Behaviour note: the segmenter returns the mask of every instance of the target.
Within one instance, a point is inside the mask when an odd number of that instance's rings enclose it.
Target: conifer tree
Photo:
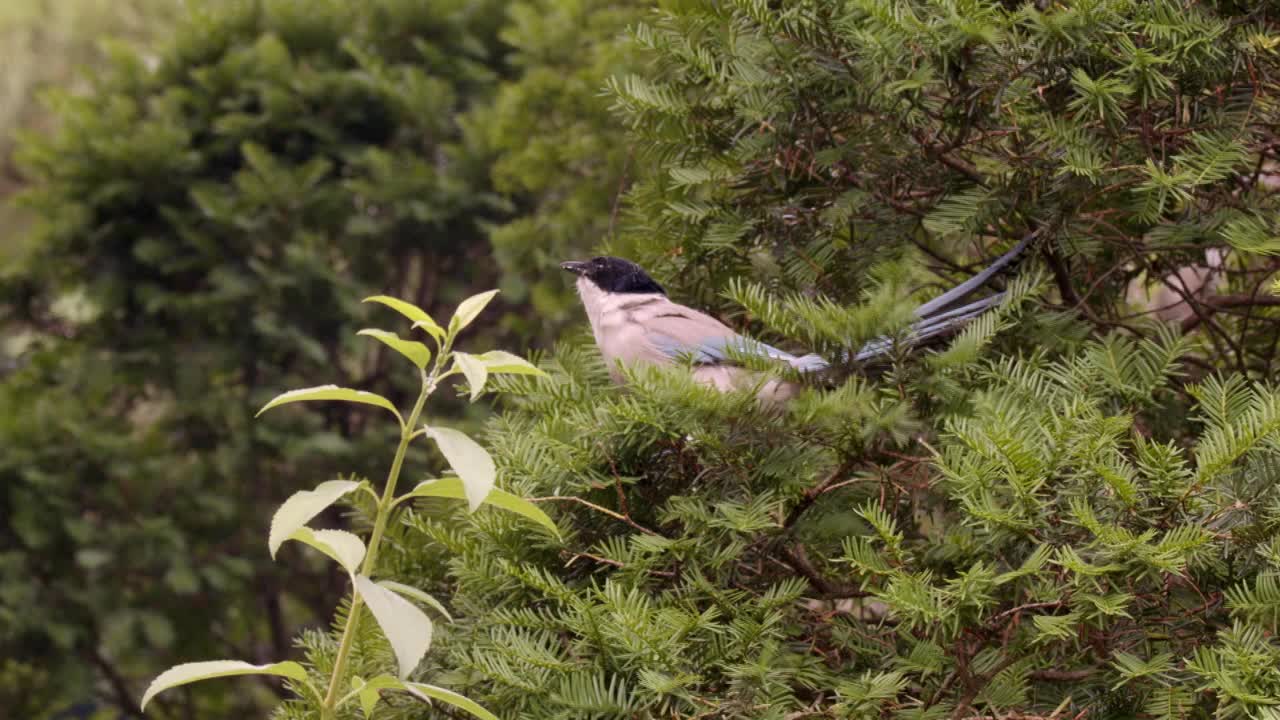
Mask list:
[[[384,561],[448,600],[457,621],[441,634],[424,671],[507,717],[899,718],[1052,717],[1270,718],[1280,700],[1277,449],[1280,397],[1268,382],[1278,321],[1265,285],[1274,271],[1276,197],[1266,191],[1266,171],[1275,160],[1276,20],[1269,9],[1242,4],[1107,0],[1065,4],[977,2],[694,2],[667,3],[629,38],[644,54],[644,70],[612,80],[612,98],[646,170],[628,194],[617,250],[644,262],[678,300],[712,309],[740,329],[789,349],[818,350],[830,356],[907,325],[910,307],[1027,235],[1035,248],[1016,273],[992,284],[1008,293],[1001,306],[943,345],[902,351],[884,366],[842,366],[780,413],[761,410],[749,393],[721,395],[674,371],[633,370],[617,389],[588,342],[566,341],[542,362],[550,379],[505,382],[516,398],[491,425],[489,439],[508,489],[554,506],[563,541],[500,518],[457,519],[424,503],[402,519],[400,549]],[[1176,287],[1191,319],[1167,326],[1131,300],[1139,287]],[[1204,263],[1207,249],[1225,251],[1211,294],[1194,294],[1170,278],[1179,267]],[[314,635],[307,645],[323,658],[333,639]]]

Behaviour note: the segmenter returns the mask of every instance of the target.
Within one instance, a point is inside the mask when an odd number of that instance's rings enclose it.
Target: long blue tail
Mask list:
[[[916,344],[953,331],[1000,303],[1007,295],[1002,292],[950,310],[943,310],[978,290],[997,274],[1014,262],[1031,244],[1038,235],[1038,230],[1027,235],[1012,248],[986,268],[961,284],[916,308],[913,313],[921,319],[912,324],[900,341],[884,336],[866,344],[850,358],[855,362],[866,362],[889,354],[897,342]],[[814,354],[788,360],[800,372],[819,372],[831,366],[826,360]]]

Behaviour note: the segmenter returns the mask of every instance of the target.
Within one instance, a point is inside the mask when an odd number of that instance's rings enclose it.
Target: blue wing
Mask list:
[[[813,372],[826,369],[829,363],[817,355],[796,356],[764,343],[739,335],[707,337],[691,345],[666,334],[654,332],[649,334],[649,340],[656,349],[674,361],[682,361],[705,365],[737,365],[736,357],[753,356],[787,363],[800,372]]]

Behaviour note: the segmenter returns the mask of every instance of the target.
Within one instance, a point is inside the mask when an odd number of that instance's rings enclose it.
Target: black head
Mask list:
[[[588,279],[604,291],[614,293],[635,293],[639,294],[656,293],[665,294],[665,290],[638,265],[622,258],[604,256],[585,261],[571,261],[560,263],[563,269]]]

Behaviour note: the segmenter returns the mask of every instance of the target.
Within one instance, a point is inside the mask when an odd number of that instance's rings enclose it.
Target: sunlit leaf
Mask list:
[[[454,362],[467,379],[470,386],[470,400],[474,402],[483,390],[487,380],[488,372],[483,362],[479,358],[466,353],[454,352]]]
[[[376,329],[362,329],[356,334],[375,338],[395,350],[415,364],[419,369],[424,368],[431,358],[431,351],[423,344],[417,341],[405,340],[394,333]]]
[[[492,350],[478,356],[478,360],[483,364],[489,373],[525,374],[532,375],[547,376],[544,372],[523,358],[502,350]]]
[[[380,580],[378,584],[408,598],[416,600],[430,606],[445,617],[449,622],[453,622],[451,615],[439,601],[429,594],[415,587],[388,580]]]
[[[442,340],[446,333],[425,311],[413,304],[388,296],[381,295],[365,298],[362,302],[374,302],[382,304],[395,310],[414,323],[413,327],[422,328],[438,340]]]
[[[426,432],[436,443],[454,471],[461,479],[469,508],[472,512],[481,505],[494,487],[496,476],[496,467],[489,453],[481,446],[462,432],[450,428],[426,426]]]
[[[538,523],[559,536],[558,528],[552,520],[536,505],[530,501],[497,488],[493,488],[485,500],[485,504],[521,515]],[[460,499],[465,499],[466,495],[462,481],[458,478],[444,478],[424,481],[403,497],[438,497]]]
[[[336,561],[349,573],[356,573],[366,553],[365,545],[359,537],[349,532],[338,530],[316,530],[306,527],[302,527],[292,533],[287,539],[302,542],[318,550]]]
[[[496,716],[475,702],[456,692],[436,686],[421,683],[407,682],[389,675],[380,675],[358,685],[353,680],[353,692],[358,692],[367,717],[377,701],[377,691],[391,689],[404,690],[424,701],[438,700],[463,710],[482,720],[499,720]],[[366,706],[365,694],[372,696]]]
[[[383,587],[362,575],[356,575],[355,580],[356,588],[374,616],[396,655],[401,679],[407,677],[422,659],[431,644],[433,627],[429,618],[423,611],[391,590]]]
[[[459,304],[449,325],[450,332],[456,333],[466,327],[476,318],[499,291],[495,289],[472,296],[464,300]]]
[[[405,687],[408,691],[421,697],[435,699],[463,710],[482,720],[499,720],[496,716],[475,702],[458,693],[439,687],[422,683],[406,682]]]
[[[154,679],[148,687],[141,701],[141,709],[145,711],[147,705],[156,694],[168,689],[190,683],[214,678],[245,675],[272,675],[285,677],[304,682],[308,681],[306,671],[300,664],[290,661],[271,664],[257,665],[235,660],[217,660],[182,664],[170,668]]]
[[[298,402],[323,401],[328,401],[332,400],[359,403],[377,406],[391,411],[403,425],[399,412],[389,400],[377,394],[345,388],[341,388],[335,385],[325,385],[286,392],[275,397],[260,409],[255,417],[277,406]]]
[[[318,514],[340,498],[359,487],[360,483],[353,481],[334,480],[322,483],[314,489],[296,492],[281,505],[273,517],[269,534],[269,548],[273,559],[281,544]]]

